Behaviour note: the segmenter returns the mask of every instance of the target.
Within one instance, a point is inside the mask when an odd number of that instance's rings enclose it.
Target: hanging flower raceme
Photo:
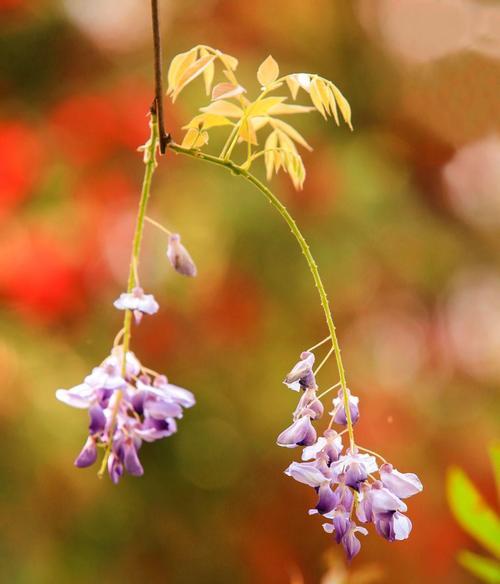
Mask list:
[[[119,346],[113,349],[110,355],[84,379],[83,383],[67,390],[58,389],[55,396],[62,402],[73,407],[88,410],[89,418],[88,436],[82,450],[75,461],[75,465],[80,468],[89,467],[96,462],[99,448],[103,448],[107,457],[107,469],[114,484],[118,483],[124,471],[133,476],[143,475],[143,469],[138,455],[142,442],[152,442],[169,436],[177,432],[177,420],[182,418],[184,408],[189,408],[195,404],[194,396],[190,391],[170,384],[165,376],[151,373],[150,369],[145,369],[131,351],[127,352],[125,368],[123,364],[123,348]]]
[[[89,415],[88,434],[83,447],[74,464],[80,468],[92,466],[97,460],[99,448],[104,450],[99,477],[107,470],[113,483],[118,483],[125,472],[133,476],[141,476],[144,472],[139,457],[139,451],[143,442],[151,442],[173,435],[177,430],[177,422],[183,415],[184,409],[192,407],[196,401],[191,392],[168,382],[166,377],[143,366],[129,349],[132,334],[131,317],[139,324],[144,314],[153,315],[160,309],[152,294],[145,294],[139,283],[138,264],[146,207],[153,172],[156,166],[156,153],[158,145],[158,127],[154,113],[150,123],[151,137],[139,150],[144,153],[145,173],[133,242],[127,292],[122,293],[114,303],[115,308],[125,311],[123,328],[118,335],[110,355],[84,379],[82,383],[70,389],[60,389],[56,391],[57,399],[70,406],[87,410]],[[175,260],[177,270],[193,276],[196,271],[194,264],[179,239],[154,221],[148,220],[168,232],[174,249],[171,261]]]
[[[315,489],[318,499],[315,507],[309,510],[309,515],[319,514],[330,521],[322,525],[326,532],[333,535],[335,541],[343,546],[349,561],[360,551],[361,543],[358,536],[368,534],[367,528],[357,525],[372,523],[377,533],[389,541],[407,540],[412,528],[411,520],[404,514],[408,508],[403,500],[422,491],[422,484],[414,473],[401,473],[385,461],[380,465],[375,454],[353,444],[344,445],[343,439],[359,418],[359,400],[346,388],[341,388],[333,402],[329,426],[318,438],[314,423],[323,415],[323,406],[317,394],[316,373],[312,370],[316,358],[310,350],[301,354],[298,362],[286,377],[284,383],[291,389],[302,392],[298,405],[293,414],[293,423],[278,436],[277,445],[289,448],[303,447],[301,462],[292,462],[284,474]],[[338,432],[332,428],[334,424],[349,428]],[[349,411],[347,415],[346,403]]]

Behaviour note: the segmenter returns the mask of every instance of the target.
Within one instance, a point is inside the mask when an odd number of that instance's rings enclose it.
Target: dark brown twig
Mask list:
[[[161,41],[158,0],[151,0],[154,53],[155,87],[155,96],[152,110],[157,114],[159,133],[159,143],[160,153],[164,154],[167,146],[171,139],[170,135],[165,131],[165,127],[163,105],[163,89],[162,66],[162,58]]]

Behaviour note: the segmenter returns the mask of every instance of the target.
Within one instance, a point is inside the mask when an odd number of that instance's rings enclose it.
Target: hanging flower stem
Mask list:
[[[144,147],[144,154],[145,170],[139,203],[131,255],[127,288],[127,293],[131,293],[133,289],[137,284],[137,273],[147,205],[150,195],[152,178],[156,165],[156,150],[158,146],[159,135],[157,117],[152,110],[150,121],[151,135]],[[105,472],[108,459],[111,453],[112,439],[116,426],[116,420],[123,395],[122,389],[115,392],[115,401],[109,428],[109,439],[98,475],[101,479]],[[129,350],[131,338],[131,329],[133,313],[129,310],[125,310],[123,328],[117,336],[119,339],[123,334],[123,349],[122,376],[126,378],[126,357]]]
[[[351,450],[354,451],[355,445],[353,427],[350,413],[348,393],[345,372],[341,356],[339,344],[327,294],[320,275],[318,267],[306,241],[295,221],[286,208],[271,190],[252,174],[232,161],[207,154],[200,151],[184,148],[171,142],[168,147],[174,151],[195,158],[200,159],[225,168],[235,175],[239,175],[252,184],[266,197],[269,202],[280,214],[287,224],[300,247],[311,272],[314,282],[319,294],[335,357],[340,379],[346,415],[350,446]]]

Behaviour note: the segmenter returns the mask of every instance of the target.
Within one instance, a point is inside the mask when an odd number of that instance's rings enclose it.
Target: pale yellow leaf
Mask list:
[[[174,91],[172,95],[172,101],[174,102],[184,87],[185,87],[198,76],[199,76],[210,63],[212,63],[216,56],[210,55],[206,55],[201,57],[184,70],[177,83]]]
[[[169,67],[167,78],[168,83],[167,96],[173,93],[178,83],[179,79],[183,73],[196,59],[197,53],[197,49],[195,48],[177,55],[173,58]]]
[[[347,100],[336,86],[332,83],[332,90],[340,110],[345,121],[351,130],[353,129],[351,122],[351,109],[349,104]]]
[[[183,129],[193,128],[200,129],[209,129],[213,127],[229,125],[234,125],[227,117],[220,115],[209,113],[204,113],[194,117]]]
[[[283,97],[274,96],[261,99],[254,102],[249,105],[246,111],[247,117],[257,116],[261,116],[269,114],[269,110],[283,102],[287,98]]]
[[[269,111],[269,115],[288,115],[302,113],[307,113],[316,109],[311,106],[305,106],[301,105],[293,104],[282,103],[272,107]]]
[[[227,101],[222,100],[218,100],[209,104],[209,105],[200,109],[202,112],[214,114],[228,117],[233,118],[240,118],[243,114],[243,110],[237,105]]]
[[[256,116],[258,117],[253,117],[248,120],[251,124],[255,132],[256,132],[264,127],[269,121],[269,117],[267,116]]]
[[[279,74],[279,67],[277,63],[270,54],[261,64],[258,69],[257,74],[257,78],[260,84],[264,87],[274,82],[278,78]]]
[[[297,80],[294,75],[290,75],[286,77],[286,82],[290,91],[293,100],[295,100],[297,96],[300,86]]]
[[[213,61],[207,65],[203,71],[203,75],[204,79],[206,94],[208,96],[210,95],[213,81],[215,72],[215,66]],[[202,48],[199,55],[204,56],[209,54],[206,49]]]
[[[328,95],[330,110],[334,118],[337,125],[338,127],[339,123],[339,120],[337,108],[337,104],[335,98],[331,85],[328,89]]]
[[[244,120],[242,123],[238,133],[238,135],[241,141],[248,142],[253,145],[257,145],[258,144],[257,140],[256,133],[252,125],[248,120]]]
[[[281,120],[275,119],[271,119],[270,121],[272,128],[279,129],[286,134],[293,140],[307,149],[307,150],[312,151],[312,148],[298,131],[294,127],[287,123]]]
[[[223,54],[220,55],[220,59],[223,64],[233,71],[237,68],[238,64],[238,59],[230,55],[221,53]]]
[[[311,77],[309,74],[305,73],[299,73],[297,74],[293,74],[292,77],[296,80],[300,87],[304,89],[307,92],[311,91],[310,90],[311,81]]]
[[[272,131],[269,135],[265,143],[265,150],[264,155],[266,171],[266,176],[268,181],[271,179],[273,172],[275,164],[275,157],[277,153],[275,151],[278,145],[276,132]]]
[[[181,146],[188,149],[196,149],[201,147],[208,142],[208,133],[205,131],[200,131],[194,128],[190,128],[186,133],[183,139]]]
[[[322,116],[326,119],[327,117],[320,88],[321,80],[316,77],[315,76],[311,82],[310,89],[310,94],[311,100],[313,104]]]
[[[212,100],[215,101],[221,99],[228,99],[240,95],[246,91],[242,86],[227,82],[217,84],[213,89],[212,94]]]

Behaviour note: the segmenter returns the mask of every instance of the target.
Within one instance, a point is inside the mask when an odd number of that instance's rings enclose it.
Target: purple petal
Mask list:
[[[124,465],[126,470],[130,475],[135,476],[141,476],[145,473],[138,457],[137,451],[135,445],[131,442],[126,442],[123,447],[124,453]]]
[[[383,514],[387,512],[400,511],[407,511],[407,505],[385,487],[372,488],[371,493],[371,503],[374,514]]]
[[[188,251],[180,241],[180,234],[171,234],[169,237],[167,252],[167,256],[173,268],[179,273],[186,276],[193,277],[197,275],[197,268]]]
[[[172,384],[168,383],[166,376],[158,376],[154,381],[150,390],[161,397],[168,398],[178,403],[183,407],[188,408],[194,406],[196,402],[194,394],[188,390]]]
[[[89,433],[94,434],[101,432],[105,429],[106,425],[106,417],[101,407],[97,405],[93,405],[95,406],[90,407],[89,412],[90,421],[89,428]]]
[[[182,417],[182,409],[180,405],[174,402],[154,398],[152,399],[146,399],[144,403],[144,414],[158,420],[164,420],[165,418],[176,417]]]
[[[333,412],[333,418],[335,423],[341,425],[347,425],[347,418],[346,413],[342,388],[338,393],[338,397],[333,400],[334,409]],[[359,419],[359,406],[358,408],[359,398],[351,395],[349,390],[347,390],[348,394],[349,412],[350,410],[351,421],[354,425]]]
[[[114,484],[118,484],[123,473],[123,465],[115,453],[111,453],[108,459],[108,472],[111,479]]]
[[[415,473],[402,473],[393,468],[391,464],[385,464],[380,467],[380,476],[383,484],[399,498],[407,498],[416,494],[423,490],[423,485]]]
[[[324,483],[324,482],[329,480],[320,469],[315,462],[308,462],[304,463],[292,462],[289,467],[285,470],[285,474],[304,484],[314,487],[318,487]]]
[[[318,493],[318,501],[315,509],[318,513],[323,515],[332,511],[337,504],[337,498],[336,494],[332,490],[329,482],[323,484],[319,486]]]
[[[295,365],[285,378],[284,383],[286,385],[291,389],[298,391],[302,388],[309,388],[316,389],[316,382],[314,378],[313,369],[315,358],[314,354],[310,352],[303,352],[300,356],[300,360]]]
[[[91,466],[96,461],[97,457],[97,448],[96,443],[94,438],[89,437],[86,441],[84,446],[74,463],[78,468],[83,468]]]
[[[91,387],[88,384],[84,383],[67,390],[62,389],[58,389],[55,394],[57,399],[62,402],[73,407],[83,409],[87,409],[95,399],[95,389]]]
[[[352,462],[347,468],[345,472],[345,483],[349,486],[358,491],[359,491],[360,485],[368,478],[368,474],[365,469],[364,465],[357,462]]]
[[[312,425],[311,420],[308,416],[304,416],[296,421],[279,435],[277,439],[277,444],[282,447],[293,448],[297,446],[311,446],[316,440],[317,436],[316,431]]]

